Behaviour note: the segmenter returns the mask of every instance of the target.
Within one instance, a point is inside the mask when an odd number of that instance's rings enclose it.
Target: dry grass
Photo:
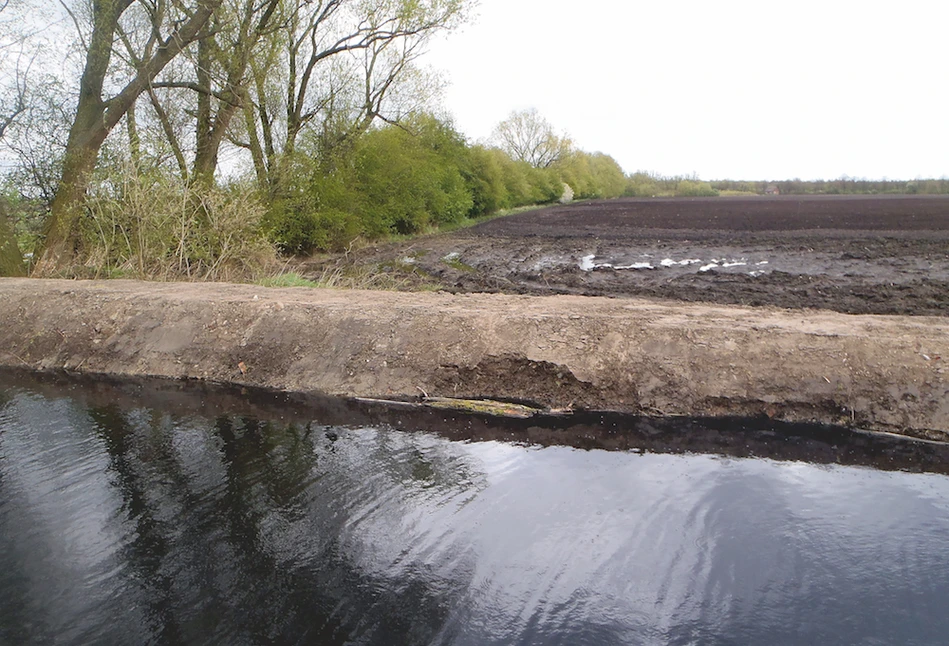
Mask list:
[[[120,182],[98,187],[88,203],[88,210],[83,222],[80,262],[87,272],[99,277],[130,277],[154,280],[204,280],[237,282],[253,280],[272,271],[277,259],[274,247],[266,239],[259,225],[265,210],[248,187],[231,187],[226,189],[194,187],[173,179],[140,177],[129,174]]]
[[[410,263],[400,262],[383,264],[356,264],[347,254],[337,258],[331,264],[315,267],[311,264],[298,263],[294,266],[287,262],[277,274],[255,281],[265,287],[296,287],[396,291],[431,291],[442,289],[441,285],[422,271]]]

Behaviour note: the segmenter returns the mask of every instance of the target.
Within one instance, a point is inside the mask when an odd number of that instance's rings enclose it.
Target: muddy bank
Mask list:
[[[374,397],[486,397],[524,400],[552,408],[606,409],[657,416],[766,416],[787,421],[814,421],[942,439],[949,438],[949,378],[944,367],[949,354],[949,322],[945,318],[852,316],[824,312],[677,304],[569,296],[535,297],[278,289],[233,285],[4,279],[0,283],[0,365],[124,376],[150,375],[272,387],[280,390]]]

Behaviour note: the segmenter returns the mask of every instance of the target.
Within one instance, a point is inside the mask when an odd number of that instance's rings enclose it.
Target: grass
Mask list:
[[[460,260],[460,256],[456,253],[452,253],[442,259],[448,266],[458,271],[466,273],[473,273],[477,271],[473,266],[467,264]]]
[[[409,241],[428,235],[447,233],[471,227],[484,222],[518,213],[541,209],[551,205],[529,205],[500,211],[478,218],[468,218],[438,227],[432,227],[416,234],[392,234],[371,240],[356,238],[342,254],[319,254],[323,262],[332,262],[332,258],[336,256],[336,263],[321,268],[319,277],[306,278],[297,271],[287,271],[286,265],[282,272],[256,282],[265,287],[295,287],[397,291],[438,291],[444,289],[443,285],[413,263],[399,260],[372,265],[354,263],[350,256],[352,252],[371,244],[385,244]],[[475,272],[475,268],[463,262],[458,258],[447,257],[442,260],[451,268],[464,272]],[[420,257],[418,251],[406,257],[414,259]]]
[[[309,288],[374,290],[391,291],[438,291],[442,286],[416,267],[407,263],[375,265],[354,265],[329,267],[323,268],[319,276],[312,279],[305,277],[297,272],[285,272],[256,282],[265,287],[284,288],[304,287]]]
[[[466,217],[454,222],[428,226],[419,232],[406,234],[388,234],[364,242],[360,239],[355,249],[368,244],[381,244],[407,241],[425,236],[448,233],[472,227],[485,222],[519,213],[547,208],[557,204],[543,204],[529,205],[500,210],[487,215],[474,218]]]
[[[294,272],[289,272],[259,280],[258,284],[265,287],[303,287],[314,288],[323,287],[319,283],[305,278],[298,273]]]
[[[519,213],[547,208],[555,204],[536,204],[500,210],[491,214],[477,218],[465,218],[457,222],[444,224],[432,233],[446,233],[468,228],[485,222]]]

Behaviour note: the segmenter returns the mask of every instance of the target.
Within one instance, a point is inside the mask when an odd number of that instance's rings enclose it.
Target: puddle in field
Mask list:
[[[729,269],[740,267],[746,267],[750,264],[760,268],[770,264],[769,260],[759,260],[755,262],[750,262],[744,258],[737,259],[725,258],[712,258],[706,265],[703,259],[689,258],[679,260],[664,258],[656,264],[652,260],[632,262],[625,264],[619,264],[607,261],[598,261],[596,254],[589,254],[580,258],[578,266],[581,271],[587,272],[595,270],[611,269],[617,271],[628,270],[679,269],[699,265],[697,272],[702,273],[712,270]],[[759,269],[746,272],[753,276],[761,275],[766,270]],[[650,254],[641,254],[645,257],[650,258]]]

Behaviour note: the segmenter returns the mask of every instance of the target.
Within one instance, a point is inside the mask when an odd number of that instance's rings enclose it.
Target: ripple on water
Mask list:
[[[23,643],[47,641],[244,643],[253,641],[472,644],[547,643],[773,643],[826,642],[937,643],[949,628],[944,602],[949,589],[949,477],[700,455],[666,455],[531,448],[495,442],[465,443],[379,427],[291,425],[237,417],[202,418],[133,407],[89,407],[69,399],[16,390],[0,412],[0,595],[12,601],[0,607],[0,642]]]

